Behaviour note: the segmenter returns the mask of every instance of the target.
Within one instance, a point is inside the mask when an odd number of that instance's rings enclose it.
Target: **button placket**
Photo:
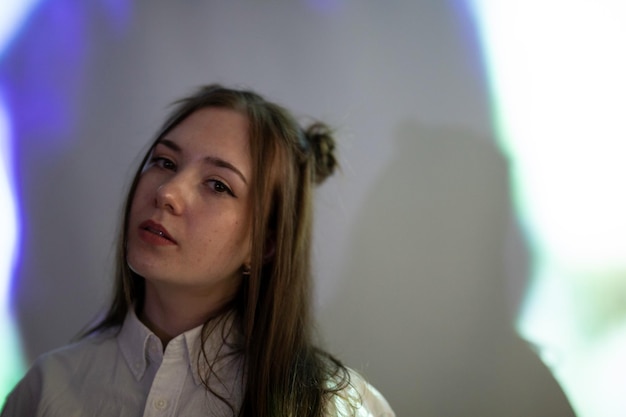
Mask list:
[[[144,417],[160,417],[174,415],[177,413],[177,406],[179,398],[189,370],[189,365],[184,354],[184,346],[179,339],[175,338],[168,345],[164,353],[160,343],[150,343],[146,348],[147,354],[152,360],[152,365],[157,367],[148,396],[144,413]]]

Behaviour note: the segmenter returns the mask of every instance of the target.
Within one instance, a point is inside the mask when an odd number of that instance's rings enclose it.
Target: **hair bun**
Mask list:
[[[331,130],[325,123],[317,122],[308,127],[304,132],[305,137],[311,148],[312,156],[314,158],[315,170],[314,182],[319,185],[326,180],[326,178],[333,174],[338,165],[335,153],[335,141]]]

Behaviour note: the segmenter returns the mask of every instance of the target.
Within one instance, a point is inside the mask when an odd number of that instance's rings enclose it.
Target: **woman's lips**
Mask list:
[[[174,245],[178,243],[169,235],[168,230],[158,223],[151,220],[147,220],[140,224],[139,229],[139,236],[145,241],[152,244],[157,245]]]

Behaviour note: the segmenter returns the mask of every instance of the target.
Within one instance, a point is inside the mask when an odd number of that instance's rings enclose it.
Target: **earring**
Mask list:
[[[251,267],[249,265],[245,265],[245,263],[242,267],[242,275],[246,277],[250,276],[251,272]]]

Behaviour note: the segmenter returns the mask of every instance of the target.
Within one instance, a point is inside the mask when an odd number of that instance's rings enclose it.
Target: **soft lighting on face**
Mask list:
[[[626,56],[623,45],[626,34],[626,3],[615,0],[541,0],[519,1],[493,0],[467,0],[473,11],[480,34],[491,87],[493,116],[500,146],[510,159],[515,210],[533,255],[533,273],[518,320],[518,329],[525,338],[539,349],[540,355],[551,368],[580,416],[606,417],[625,415],[626,402],[610,388],[625,362],[622,358],[626,343],[626,247],[623,241],[626,229],[626,195],[623,191],[626,180],[626,125],[623,113],[626,108]]]

